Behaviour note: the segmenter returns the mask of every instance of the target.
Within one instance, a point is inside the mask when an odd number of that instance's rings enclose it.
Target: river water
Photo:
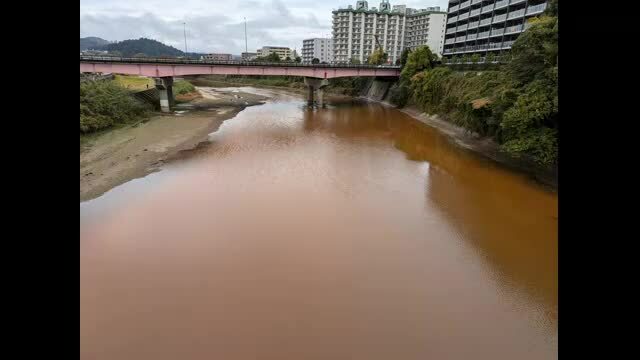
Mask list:
[[[279,359],[557,359],[557,196],[516,174],[454,145],[435,130],[394,109],[371,103],[332,99],[327,109],[308,109],[302,97],[263,90],[239,88],[274,97],[266,104],[245,109],[210,135],[210,142],[150,175],[115,188],[100,197],[80,204],[81,220],[81,358],[86,359]]]

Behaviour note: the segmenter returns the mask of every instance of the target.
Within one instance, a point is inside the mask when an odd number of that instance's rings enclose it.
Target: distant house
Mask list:
[[[248,60],[246,61],[253,60],[257,57],[258,54],[255,52],[242,52],[241,55],[242,60]]]
[[[230,61],[232,60],[232,56],[231,54],[211,53],[205,55],[201,57],[202,60],[215,61]]]
[[[257,50],[257,56],[260,57],[265,57],[273,53],[277,54],[281,60],[285,60],[287,57],[292,58],[292,51],[291,49],[287,47],[271,46],[263,46],[262,48]]]

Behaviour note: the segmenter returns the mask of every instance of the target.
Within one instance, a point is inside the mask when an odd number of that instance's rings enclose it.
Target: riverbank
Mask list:
[[[142,177],[157,170],[167,159],[181,151],[192,149],[207,138],[208,134],[218,129],[222,122],[233,117],[248,106],[263,104],[267,97],[243,92],[213,91],[200,92],[200,97],[187,103],[179,104],[173,114],[155,114],[146,121],[117,128],[86,138],[81,145],[80,158],[80,200],[85,201],[95,198],[116,186],[136,178]]]
[[[199,76],[189,79],[189,82],[196,86],[219,87],[244,87],[249,86],[259,88],[278,90],[283,90],[305,95],[307,94],[306,86],[302,81],[281,80],[270,81],[267,79],[249,77],[243,78],[233,78],[229,79],[222,76],[209,75],[211,76]],[[332,79],[329,84],[325,89],[325,95],[338,95],[357,96],[362,90],[362,84],[355,85],[348,80],[342,79]]]
[[[517,172],[523,173],[550,190],[557,191],[557,174],[553,174],[549,169],[545,169],[531,161],[524,159],[518,159],[508,155],[501,151],[498,144],[489,137],[482,137],[476,133],[471,132],[461,127],[455,125],[442,119],[437,115],[431,115],[421,111],[416,106],[408,106],[397,110],[399,110],[426,125],[437,129],[444,134],[454,143],[459,146],[491,159]],[[385,101],[381,101],[385,106],[397,107]]]

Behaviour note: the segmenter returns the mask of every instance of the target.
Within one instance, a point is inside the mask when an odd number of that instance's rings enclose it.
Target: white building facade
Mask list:
[[[287,47],[267,46],[263,46],[262,48],[257,50],[257,57],[264,57],[269,55],[273,53],[275,53],[279,56],[281,60],[285,60],[288,57],[292,59],[293,60],[292,54],[292,50],[291,49]]]
[[[314,38],[303,40],[302,55],[302,63],[311,63],[314,58],[317,58],[320,62],[324,62],[329,63],[333,61],[333,39],[327,38]]]
[[[373,7],[369,10],[367,1],[357,1],[355,9],[351,6],[333,11],[333,40],[334,62],[351,62],[356,60],[363,64],[374,50],[379,46],[386,52],[390,63],[396,63],[405,47],[413,48],[426,45],[435,53],[441,54],[446,23],[446,12],[440,11],[439,6],[420,10],[408,8],[404,5],[396,5],[392,7],[388,0],[383,0],[380,4],[380,8]]]

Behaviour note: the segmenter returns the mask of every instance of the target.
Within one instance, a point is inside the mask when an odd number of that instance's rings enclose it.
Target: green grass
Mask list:
[[[155,85],[153,78],[137,76],[129,75],[115,75],[114,82],[120,86],[126,89],[133,90],[144,90],[148,88],[153,88]]]
[[[114,81],[98,81],[94,82],[80,83],[80,133],[84,134],[93,132],[108,128],[120,124],[128,124],[146,118],[151,107],[132,98],[129,91],[123,88]]]
[[[174,82],[173,87],[173,91],[174,95],[185,94],[190,93],[196,91],[195,87],[189,82],[184,80],[182,80]]]

